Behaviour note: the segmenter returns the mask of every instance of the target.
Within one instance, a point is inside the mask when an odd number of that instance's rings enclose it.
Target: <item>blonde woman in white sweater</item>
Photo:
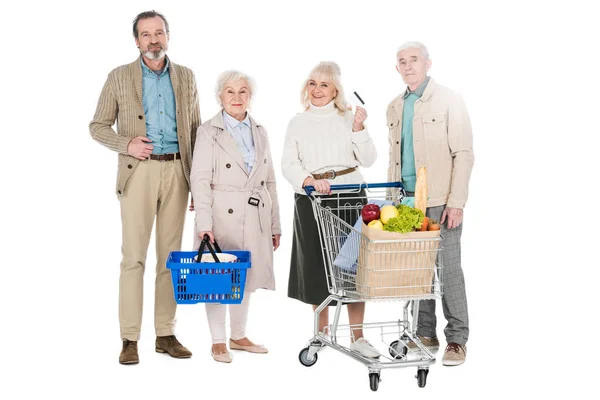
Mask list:
[[[320,240],[310,201],[303,190],[304,186],[313,186],[321,193],[330,194],[330,184],[362,183],[364,180],[358,166],[370,167],[378,155],[364,123],[368,115],[363,108],[357,106],[355,115],[347,105],[342,85],[339,66],[332,62],[320,62],[311,72],[302,89],[301,98],[305,111],[292,118],[288,126],[282,160],[283,174],[295,190],[294,231],[288,291],[288,296],[313,306],[314,311],[329,295],[328,286],[322,257]],[[377,358],[380,354],[363,336],[362,329],[354,329],[351,348],[366,357]],[[365,303],[348,304],[349,324],[363,324]],[[329,322],[328,308],[324,308],[319,317],[319,329],[322,333]],[[347,216],[349,224],[354,225],[359,215]]]

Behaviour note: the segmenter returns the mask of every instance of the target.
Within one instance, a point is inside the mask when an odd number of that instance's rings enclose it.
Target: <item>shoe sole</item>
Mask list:
[[[435,353],[439,351],[439,346],[437,347],[430,347],[426,346],[424,347],[430,351],[430,352]],[[420,348],[415,346],[416,347],[409,347],[408,350],[410,352],[420,352],[421,350]]]
[[[460,361],[456,361],[452,360],[453,361],[442,360],[442,365],[447,366],[456,366],[461,365],[466,361],[464,360]]]
[[[366,358],[373,359],[378,359],[382,356],[381,355],[373,356],[368,356],[363,354],[359,352],[357,352],[357,353]]]
[[[350,348],[351,351],[361,355],[362,356],[366,358],[375,359],[377,359],[381,357],[381,354],[378,354],[374,356],[368,355],[366,355],[357,350]]]
[[[138,361],[120,361],[118,362],[122,365],[134,365],[139,363],[139,359]]]
[[[160,348],[155,348],[156,353],[167,354],[173,358],[181,359],[190,358],[191,358],[192,355],[174,356],[169,353],[165,350]]]

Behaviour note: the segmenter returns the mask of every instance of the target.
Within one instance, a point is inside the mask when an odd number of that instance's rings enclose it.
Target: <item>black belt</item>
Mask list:
[[[161,161],[172,161],[174,160],[181,159],[180,153],[178,152],[179,153],[161,154],[159,155],[155,154],[151,154],[149,158],[152,160]]]

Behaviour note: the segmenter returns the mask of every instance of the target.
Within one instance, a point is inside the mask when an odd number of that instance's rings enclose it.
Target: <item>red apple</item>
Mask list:
[[[372,221],[375,220],[379,219],[380,215],[380,207],[374,204],[368,204],[364,206],[363,206],[361,214],[364,223],[367,224]]]

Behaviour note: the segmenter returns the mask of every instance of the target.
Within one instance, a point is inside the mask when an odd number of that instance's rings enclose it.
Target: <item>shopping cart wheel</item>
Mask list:
[[[380,380],[380,374],[378,373],[369,373],[370,385],[371,390],[373,391],[377,391]]]
[[[400,342],[400,341],[396,340],[390,344],[389,348],[389,352],[392,357],[396,359],[401,359],[405,357],[407,353],[408,350],[406,346]]]
[[[418,369],[417,378],[418,382],[418,386],[422,388],[426,386],[427,377],[429,370],[427,369]]]
[[[301,364],[307,367],[309,367],[313,365],[317,362],[318,358],[318,354],[315,353],[312,360],[309,360],[308,357],[309,347],[305,347],[307,348],[302,349],[300,353],[299,354],[299,360]]]

